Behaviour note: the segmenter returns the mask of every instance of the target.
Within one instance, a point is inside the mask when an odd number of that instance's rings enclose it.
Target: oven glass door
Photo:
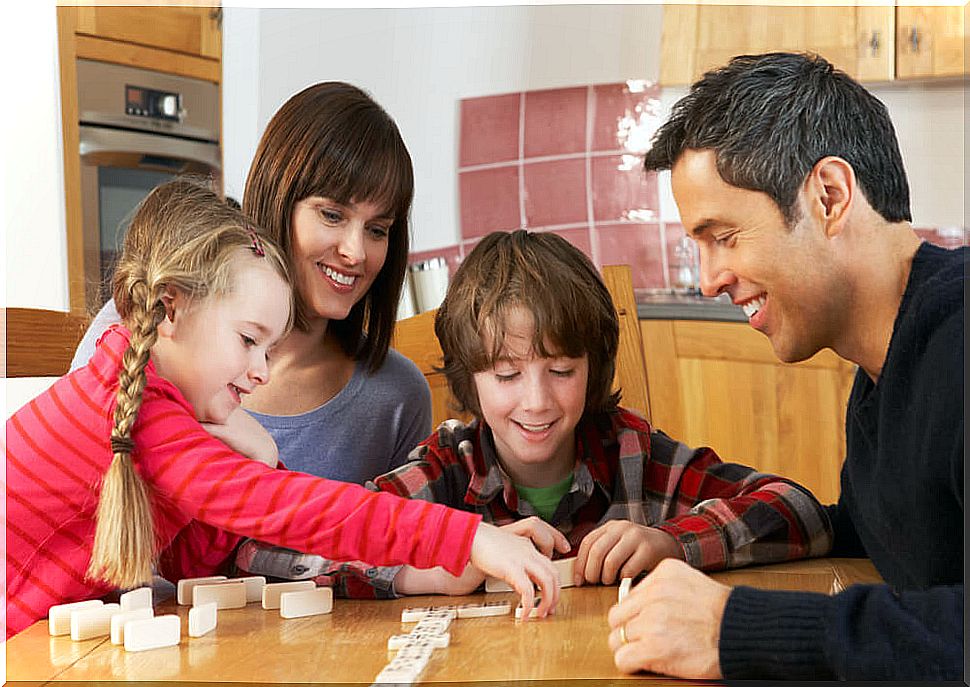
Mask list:
[[[85,290],[88,309],[93,313],[111,296],[111,278],[131,218],[140,201],[156,186],[178,175],[190,174],[214,179],[217,189],[220,183],[219,149],[216,144],[176,139],[169,137],[125,131],[88,127],[81,125],[81,158],[82,213]]]

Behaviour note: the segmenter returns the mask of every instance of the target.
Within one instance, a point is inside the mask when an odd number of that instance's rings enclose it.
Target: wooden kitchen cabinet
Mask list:
[[[644,320],[640,321],[647,374],[652,426],[693,447],[710,446],[726,461],[736,462],[787,477],[811,489],[822,503],[835,503],[839,492],[839,475],[845,451],[844,430],[845,409],[856,367],[827,350],[802,363],[791,365],[778,362],[767,339],[744,323],[679,320]]]
[[[88,316],[88,290],[90,286],[85,267],[84,219],[82,213],[82,192],[77,74],[77,60],[88,60],[133,67],[221,84],[222,73],[221,11],[219,7],[186,6],[183,0],[181,4],[159,4],[144,6],[58,5],[57,10],[58,46],[61,98],[69,298],[72,315]]]
[[[732,56],[777,51],[809,51],[818,53],[846,72],[861,80],[887,80],[893,78],[893,7],[715,5],[714,4],[665,5],[661,53],[661,85],[687,85],[709,70],[726,64]]]
[[[211,59],[221,59],[221,10],[217,7],[160,6],[151,7],[129,6],[86,6],[77,8],[77,33],[81,34],[179,52]]]
[[[129,66],[219,83],[221,79],[221,8],[160,4],[148,6],[58,6],[60,54],[62,65],[79,58]]]
[[[901,79],[931,77],[960,76],[968,73],[965,59],[967,6],[958,7],[933,7],[901,6],[896,9],[896,40],[897,50],[896,77]]]
[[[688,85],[709,70],[725,64],[735,55],[782,51],[808,51],[818,53],[859,81],[887,81],[897,78],[920,78],[966,74],[966,7],[884,6],[814,6],[718,5],[703,2],[696,4],[664,5],[660,81],[662,85]]]

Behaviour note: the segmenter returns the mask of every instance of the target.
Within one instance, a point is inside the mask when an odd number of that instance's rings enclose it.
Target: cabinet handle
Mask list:
[[[917,27],[913,25],[909,30],[908,40],[910,45],[911,52],[919,54],[920,50],[921,37]]]
[[[867,43],[867,47],[869,48],[871,57],[876,57],[879,55],[879,51],[881,47],[880,36],[880,32],[877,30],[872,30],[870,37]]]

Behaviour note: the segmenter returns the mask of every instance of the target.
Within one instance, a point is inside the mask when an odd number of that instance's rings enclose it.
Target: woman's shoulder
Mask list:
[[[383,365],[376,371],[372,373],[367,373],[364,367],[358,366],[358,374],[363,373],[365,377],[365,386],[377,385],[392,390],[397,394],[404,392],[410,393],[416,390],[426,390],[430,395],[430,389],[427,381],[417,365],[407,357],[393,349],[389,349],[388,354]]]

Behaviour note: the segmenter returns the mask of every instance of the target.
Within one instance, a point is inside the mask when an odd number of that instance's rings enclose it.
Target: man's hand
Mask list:
[[[241,408],[236,408],[229,416],[225,424],[201,423],[203,428],[210,434],[224,443],[236,452],[247,457],[265,464],[272,468],[277,466],[279,455],[278,449],[272,437],[262,425]]]
[[[636,524],[626,520],[613,520],[605,523],[585,536],[580,544],[575,563],[574,584],[581,585],[584,581],[592,583],[612,584],[620,578],[634,577],[641,572],[651,570],[664,558],[684,559],[683,549],[674,537],[659,529]]]
[[[628,674],[642,670],[683,678],[700,679],[721,679],[718,648],[720,626],[731,588],[716,582],[683,562],[675,560],[664,560],[619,603],[610,609],[608,619],[611,629],[608,640],[617,668]]]

